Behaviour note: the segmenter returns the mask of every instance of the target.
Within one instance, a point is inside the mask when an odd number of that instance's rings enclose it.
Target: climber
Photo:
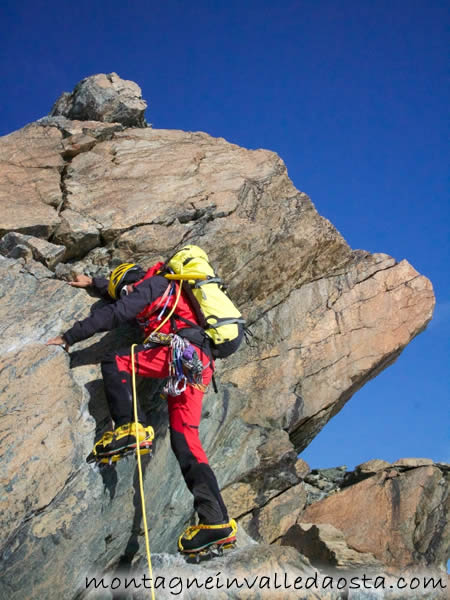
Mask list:
[[[126,322],[137,320],[146,337],[161,324],[161,317],[171,309],[177,296],[176,311],[159,331],[161,340],[142,343],[134,349],[136,375],[166,380],[173,372],[174,347],[164,344],[164,337],[177,340],[179,359],[183,360],[183,370],[187,375],[185,388],[169,390],[167,397],[169,412],[171,446],[179,463],[185,481],[194,498],[194,509],[198,516],[199,524],[188,528],[180,537],[178,543],[179,551],[185,553],[200,552],[213,545],[226,545],[235,540],[236,526],[234,520],[230,520],[215,476],[200,442],[199,433],[203,395],[213,375],[214,361],[208,336],[199,326],[191,327],[199,321],[184,290],[178,293],[179,282],[168,282],[161,272],[166,266],[161,261],[146,271],[136,264],[126,263],[114,268],[109,279],[78,275],[69,285],[79,288],[93,288],[103,296],[108,295],[112,302],[96,310],[88,318],[77,322],[63,334],[48,341],[46,345],[61,345],[67,350],[75,343],[86,339],[99,332],[108,331]],[[138,429],[133,421],[132,368],[130,352],[129,348],[106,355],[101,364],[105,392],[115,429],[106,432],[94,447],[93,454],[100,460],[116,459],[139,443],[142,448],[149,449],[154,436],[152,427],[146,425],[145,416],[138,404]]]

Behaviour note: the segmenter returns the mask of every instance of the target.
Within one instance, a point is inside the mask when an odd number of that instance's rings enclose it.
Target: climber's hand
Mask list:
[[[69,348],[69,344],[64,340],[62,336],[58,336],[47,341],[45,345],[58,345],[63,347],[66,352]]]
[[[93,284],[93,280],[92,278],[88,276],[83,274],[78,274],[80,275],[76,275],[75,280],[73,281],[68,282],[70,286],[81,288],[86,288],[92,285]]]

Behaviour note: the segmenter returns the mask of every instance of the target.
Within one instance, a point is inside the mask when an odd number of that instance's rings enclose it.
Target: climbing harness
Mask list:
[[[151,590],[152,600],[155,600],[155,596],[150,548],[149,541],[148,527],[147,523],[145,499],[141,461],[141,453],[140,444],[136,443],[136,451],[139,476],[139,483],[141,500],[146,550],[149,571],[151,582]],[[135,363],[134,348],[138,345],[134,344],[131,347],[132,378],[133,398],[134,421],[137,431],[138,427],[137,395],[136,388],[136,374]]]

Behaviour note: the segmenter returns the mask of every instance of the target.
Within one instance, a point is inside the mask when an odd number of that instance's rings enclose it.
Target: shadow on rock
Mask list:
[[[134,343],[136,338],[130,339],[132,335],[123,336],[119,330],[113,330],[105,335],[97,342],[86,348],[79,350],[72,351],[70,354],[70,368],[72,369],[83,366],[90,365],[99,364],[107,353],[130,346]]]
[[[123,553],[120,558],[113,576],[117,576],[123,578],[131,572],[132,568],[132,562],[140,547],[139,539],[140,537],[143,544],[145,540],[145,533],[142,524],[142,503],[140,491],[139,476],[138,466],[136,466],[133,481],[134,494],[133,497],[134,515],[131,529],[131,533]],[[142,471],[142,477],[145,478],[145,474],[151,459],[150,455],[145,455],[141,457]],[[130,596],[113,592],[113,600],[124,600]]]
[[[88,410],[90,414],[94,419],[96,424],[94,443],[98,441],[105,432],[112,429],[112,422],[107,402],[105,396],[103,382],[100,378],[87,383],[85,387],[89,395]]]
[[[154,428],[156,437],[160,437],[165,435],[168,425],[168,415],[167,398],[163,392],[163,390],[166,380],[163,380],[138,378],[137,392],[140,405],[146,416],[146,425],[150,425]]]
[[[137,394],[141,406],[146,416],[146,425],[153,425],[157,437],[164,437],[168,426],[167,401],[165,396],[160,394],[164,385],[164,380],[138,379]],[[113,424],[105,396],[103,382],[100,378],[86,383],[86,389],[89,395],[88,410],[96,424],[93,446],[99,441],[105,432],[113,430]],[[114,497],[118,480],[115,465],[99,464],[99,472],[102,478],[105,491],[108,491],[111,501]],[[150,457],[142,456],[143,466],[147,466]],[[132,536],[127,547],[132,545]],[[130,553],[125,552],[125,557]]]
[[[111,465],[107,464],[99,464],[99,472],[102,478],[104,489],[109,492],[110,500],[112,500],[115,496],[118,479],[117,472],[114,464]]]

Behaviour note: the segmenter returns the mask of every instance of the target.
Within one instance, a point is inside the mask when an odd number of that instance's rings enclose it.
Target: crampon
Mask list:
[[[128,448],[121,451],[116,451],[115,453],[102,455],[95,454],[91,452],[86,459],[86,463],[90,463],[113,464],[124,457],[134,455],[136,458],[136,446],[133,448]],[[146,455],[152,456],[152,444],[150,441],[147,445],[145,442],[141,442],[140,447],[140,452],[141,456]]]
[[[152,442],[154,438],[154,433],[151,426],[145,427],[139,423],[137,429],[134,423],[129,423],[119,427],[114,431],[107,431],[102,437],[94,446],[93,450],[85,460],[89,463],[93,463],[112,464],[124,457],[132,454],[136,456],[137,443],[139,443],[140,455],[152,454]]]
[[[189,527],[180,537],[178,541],[178,550],[186,557],[197,562],[219,556],[222,556],[224,552],[235,548],[237,527],[236,523],[233,519],[227,523],[212,525],[201,524]]]
[[[183,556],[185,556],[190,561],[198,563],[217,557],[223,556],[224,552],[235,549],[236,545],[235,541],[224,544],[219,544],[219,543],[210,545],[210,546],[199,551],[182,552]]]

